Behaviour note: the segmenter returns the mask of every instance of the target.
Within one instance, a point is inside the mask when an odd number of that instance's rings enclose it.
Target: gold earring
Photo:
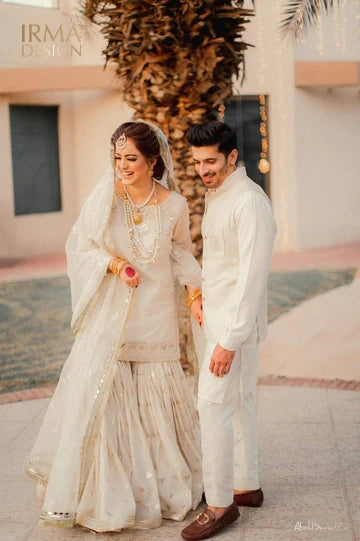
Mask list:
[[[153,174],[153,168],[149,168],[149,173],[148,171],[150,178],[152,178]]]

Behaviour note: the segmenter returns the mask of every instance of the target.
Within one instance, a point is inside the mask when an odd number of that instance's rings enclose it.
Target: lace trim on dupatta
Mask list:
[[[80,463],[81,464],[79,490],[79,500],[80,500],[91,465],[91,459],[96,439],[96,435],[105,409],[117,367],[115,361],[118,356],[118,352],[123,338],[123,333],[125,325],[131,306],[131,302],[133,298],[134,290],[132,289],[128,291],[125,301],[126,307],[123,320],[121,327],[122,329],[117,345],[116,343],[111,350],[105,370],[95,394],[93,410],[90,421],[87,427],[85,435],[82,443]]]
[[[135,521],[135,516],[131,515],[124,519],[118,521],[114,520],[106,520],[100,521],[89,517],[82,513],[78,513],[76,517],[76,523],[77,523],[86,528],[99,532],[113,532],[122,530],[123,528],[132,529],[149,529],[156,528],[160,527],[162,522],[162,518],[150,521],[148,520],[139,520]]]
[[[80,459],[80,478],[78,495],[78,499],[80,500],[90,470],[94,446],[96,441],[96,437],[99,427],[107,402],[114,376],[117,368],[116,361],[123,336],[121,331],[119,340],[113,347],[110,352],[105,368],[94,397],[94,404],[90,419],[82,443]],[[69,528],[73,526],[77,521],[76,514],[64,511],[43,511],[40,517],[41,525]],[[29,476],[42,485],[46,486],[49,477],[37,470],[31,462],[28,463],[27,472]],[[129,290],[125,300],[126,308],[120,329],[124,329],[125,324],[129,313],[133,296],[133,290]]]
[[[30,461],[27,465],[26,471],[27,475],[37,483],[43,485],[41,486],[46,486],[48,482],[48,475],[41,472],[35,468],[33,464]]]

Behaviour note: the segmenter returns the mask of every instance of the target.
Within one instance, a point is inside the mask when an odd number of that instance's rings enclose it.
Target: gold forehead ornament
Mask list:
[[[115,143],[115,146],[116,152],[123,150],[126,145],[127,142],[127,138],[125,134],[126,133],[122,133]]]

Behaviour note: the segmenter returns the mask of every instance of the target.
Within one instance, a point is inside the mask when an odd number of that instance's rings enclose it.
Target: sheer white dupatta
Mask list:
[[[68,262],[68,270],[71,286],[73,310],[72,327],[76,334],[74,345],[62,371],[59,381],[34,447],[28,466],[28,474],[47,487],[41,520],[54,525],[69,527],[73,525],[89,468],[98,425],[103,413],[116,369],[118,350],[121,345],[126,318],[130,308],[133,292],[113,274],[106,274],[108,265],[113,256],[104,244],[104,235],[110,216],[114,192],[113,169],[109,168],[83,206],[81,213],[70,234],[66,246]]]
[[[44,523],[71,528],[77,520],[78,510],[90,468],[99,425],[104,412],[117,368],[116,363],[124,336],[125,325],[135,291],[129,288],[116,276],[107,272],[108,264],[116,254],[112,253],[104,240],[112,209],[114,194],[114,168],[110,167],[84,204],[79,217],[72,229],[66,244],[67,257],[73,307],[72,328],[76,335],[74,344],[62,371],[55,393],[51,401],[28,464],[27,473],[38,482],[47,486],[41,519]],[[172,190],[172,163],[170,151],[166,154],[167,182]],[[195,343],[203,340],[200,329],[195,329]]]

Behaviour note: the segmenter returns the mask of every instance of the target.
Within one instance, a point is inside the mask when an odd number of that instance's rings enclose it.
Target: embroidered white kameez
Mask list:
[[[110,224],[105,240],[111,250],[121,254],[141,275],[141,284],[137,289],[126,325],[124,342],[121,351],[121,359],[133,361],[178,361],[180,356],[177,318],[176,313],[176,297],[174,283],[174,272],[182,286],[200,287],[200,270],[191,253],[191,245],[189,233],[189,214],[186,200],[176,192],[170,192],[167,199],[160,204],[161,233],[159,249],[155,261],[144,265],[137,262],[129,246],[127,230],[125,226],[125,214],[123,202],[119,197],[115,198]],[[151,249],[155,226],[155,206],[147,206],[142,209],[143,221],[139,226],[134,227],[135,234],[145,251]]]

